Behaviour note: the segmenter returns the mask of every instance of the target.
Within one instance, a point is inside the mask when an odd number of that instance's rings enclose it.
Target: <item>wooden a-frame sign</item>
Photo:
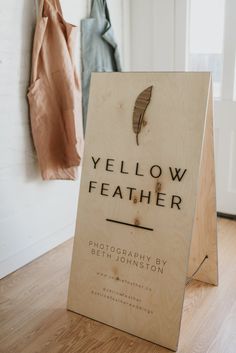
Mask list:
[[[125,331],[173,350],[177,350],[186,283],[187,279],[202,265],[193,278],[216,285],[218,281],[215,188],[213,147],[212,90],[210,73],[204,73],[97,73],[92,75],[88,117],[76,229],[68,298],[68,309]]]

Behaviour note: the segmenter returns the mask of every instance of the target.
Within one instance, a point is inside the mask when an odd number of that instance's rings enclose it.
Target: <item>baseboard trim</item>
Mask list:
[[[217,216],[223,218],[231,219],[232,220],[236,220],[236,215],[229,214],[220,212],[217,212]]]
[[[60,230],[38,241],[32,245],[11,256],[3,261],[0,262],[0,279],[6,276],[39,257],[72,237],[73,237],[74,233],[75,224],[73,223],[64,227]]]

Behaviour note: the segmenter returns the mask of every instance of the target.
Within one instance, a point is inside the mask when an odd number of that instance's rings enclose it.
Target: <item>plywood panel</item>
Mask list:
[[[194,273],[206,256],[208,257],[204,262],[199,270],[193,278],[216,285],[218,284],[218,271],[217,248],[217,235],[216,212],[216,199],[215,176],[214,154],[213,133],[213,112],[212,87],[210,84],[208,103],[206,114],[206,123],[204,135],[203,147],[200,165],[199,185],[195,217],[191,246],[189,269],[188,273],[190,277]]]
[[[210,73],[107,73],[93,75],[90,99],[88,124],[76,231],[68,304],[69,309],[172,349],[177,348],[185,286],[188,267],[190,245],[194,220],[199,180],[200,165],[208,104],[210,81]],[[144,121],[139,137],[139,145],[136,144],[136,137],[132,127],[133,108],[138,95],[149,86],[153,86],[151,100],[145,112]]]

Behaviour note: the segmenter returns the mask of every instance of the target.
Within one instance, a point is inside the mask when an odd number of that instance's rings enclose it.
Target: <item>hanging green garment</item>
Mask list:
[[[82,73],[82,92],[83,114],[83,122],[84,130],[85,132],[87,113],[91,72],[106,72],[121,71],[121,66],[119,53],[116,41],[115,40],[113,30],[111,24],[108,7],[106,1],[107,0],[92,0],[91,11],[90,17],[81,21],[81,51]]]

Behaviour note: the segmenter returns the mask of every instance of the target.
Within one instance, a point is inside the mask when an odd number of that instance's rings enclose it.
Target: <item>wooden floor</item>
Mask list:
[[[0,313],[0,353],[7,353],[101,353],[168,353],[167,349],[158,346],[68,311],[65,309],[72,247],[71,240],[0,281],[0,296],[1,300]],[[187,286],[178,353],[236,353],[236,222],[223,219],[219,219],[218,223],[219,241],[219,267],[220,281],[219,288],[195,281]]]

